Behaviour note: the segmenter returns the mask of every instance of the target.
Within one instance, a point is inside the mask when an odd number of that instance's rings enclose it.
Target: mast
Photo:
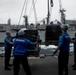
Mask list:
[[[49,9],[49,0],[46,1],[48,1],[47,4],[48,2],[47,6],[48,4],[48,9],[47,20],[47,26],[49,23],[49,14],[50,16]]]
[[[9,17],[7,24],[10,25],[11,25],[11,19]]]
[[[27,15],[25,16],[25,14],[23,17],[24,19],[26,29],[28,25],[28,16]]]
[[[53,0],[47,0],[48,2],[47,3],[48,7],[47,18],[47,26],[50,22],[50,14],[51,16],[50,11],[50,6],[52,9],[53,5]],[[51,10],[51,12],[52,12],[52,11]]]

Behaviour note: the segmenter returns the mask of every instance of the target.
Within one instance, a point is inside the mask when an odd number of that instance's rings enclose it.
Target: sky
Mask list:
[[[0,23],[4,24],[7,23],[8,19],[11,18],[11,24],[18,24],[20,16],[23,6],[25,0],[4,0],[0,0]],[[66,13],[66,19],[72,19],[70,20],[76,19],[76,0],[61,0],[62,4],[62,7],[66,10],[65,15]],[[37,3],[35,3],[36,12],[37,20],[38,22],[47,17],[47,0],[33,0]],[[25,5],[22,16],[21,17],[20,24],[24,24],[24,17],[23,19],[24,14],[28,16],[28,19],[29,23],[35,23],[35,19],[34,12],[32,5],[32,0],[26,0],[27,1],[27,5],[25,2]],[[59,0],[53,0],[54,5],[51,11],[50,10],[51,15],[50,20],[53,21],[57,19],[58,20],[60,20],[60,16],[59,9],[60,9],[59,4]]]

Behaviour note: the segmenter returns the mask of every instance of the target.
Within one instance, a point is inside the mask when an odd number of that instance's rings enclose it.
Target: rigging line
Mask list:
[[[23,5],[22,9],[19,20],[18,24],[19,26],[20,22],[22,15],[24,8],[26,1],[27,0],[25,0]]]
[[[50,21],[51,21],[52,9],[52,7],[50,7]]]
[[[61,11],[63,7],[62,5],[62,1],[60,0],[59,0],[59,6]]]
[[[52,10],[53,5],[54,7],[53,1],[54,0],[50,0],[50,12],[49,10],[50,14],[49,16],[50,20],[51,22]]]
[[[32,12],[31,10],[33,9],[33,6],[31,5],[29,13],[29,18],[31,16]],[[37,1],[38,0],[35,0],[35,5]]]
[[[37,19],[37,16],[35,6],[34,0],[32,0],[34,12],[35,19],[36,25],[38,21]]]
[[[26,0],[26,5],[24,13],[25,16],[26,14],[27,7],[28,1],[29,0]]]

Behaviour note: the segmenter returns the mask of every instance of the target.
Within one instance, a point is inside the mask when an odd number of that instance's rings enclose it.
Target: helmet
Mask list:
[[[21,36],[19,35],[24,35],[26,30],[28,30],[26,28],[22,28],[22,29],[18,31],[18,35]]]
[[[61,29],[65,30],[64,31],[68,30],[69,25],[67,24],[62,24],[61,27]]]
[[[6,32],[6,36],[8,34],[12,34],[11,33],[8,29]]]

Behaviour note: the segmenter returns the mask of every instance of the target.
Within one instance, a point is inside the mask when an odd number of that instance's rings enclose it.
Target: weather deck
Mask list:
[[[34,58],[28,58],[29,63],[32,73],[32,75],[58,75],[58,62],[56,57],[48,56],[49,57],[41,58],[32,59]],[[11,68],[11,71],[5,71],[4,68],[4,57],[2,58],[0,58],[0,75],[13,75],[13,67],[9,67]],[[69,75],[76,75],[76,70],[73,70],[71,66],[73,65],[73,56],[70,56],[69,63]],[[23,66],[20,66],[20,70],[19,75],[26,75],[22,67]],[[9,63],[12,63],[12,59],[11,57],[11,62]]]

